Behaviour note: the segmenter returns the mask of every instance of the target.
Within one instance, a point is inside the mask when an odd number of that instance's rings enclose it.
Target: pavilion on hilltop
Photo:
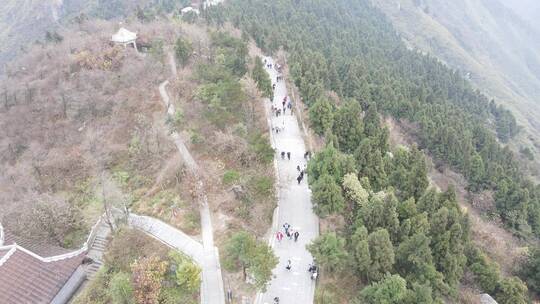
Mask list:
[[[128,30],[123,27],[122,27],[113,35],[112,36],[111,41],[116,44],[122,45],[125,47],[131,45],[133,46],[136,51],[137,49],[137,42],[136,44],[137,37],[137,33],[132,32]]]

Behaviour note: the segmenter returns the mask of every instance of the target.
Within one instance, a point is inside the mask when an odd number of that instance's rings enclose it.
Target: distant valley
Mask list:
[[[538,135],[540,131],[540,25],[540,18],[534,18],[540,10],[540,3],[527,0],[508,1],[488,0],[458,0],[454,1],[434,0],[388,0],[372,2],[388,16],[406,43],[412,47],[420,49],[439,58],[453,68],[458,69],[482,91],[513,111],[518,122],[524,129],[514,142],[515,150],[530,148],[538,157],[540,150],[540,140]],[[535,166],[540,167],[537,160]]]

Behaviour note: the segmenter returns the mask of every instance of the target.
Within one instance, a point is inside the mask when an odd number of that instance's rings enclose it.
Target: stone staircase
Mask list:
[[[108,242],[108,236],[110,232],[110,229],[107,224],[101,223],[97,228],[96,235],[92,244],[87,253],[87,257],[91,259],[93,263],[85,264],[85,273],[88,279],[92,279],[99,270],[103,264],[103,255],[107,248]]]

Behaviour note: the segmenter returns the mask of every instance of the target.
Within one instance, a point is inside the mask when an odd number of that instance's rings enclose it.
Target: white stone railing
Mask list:
[[[0,266],[2,266],[9,258],[15,251],[16,249],[16,245],[12,245],[8,246],[0,246],[0,250],[10,250],[1,258],[0,259]]]
[[[92,227],[89,235],[85,244],[88,250],[93,244],[95,240],[97,232],[98,226],[102,223],[103,219],[103,215],[101,216],[100,216],[96,222]]]
[[[4,230],[2,225],[0,222],[0,246],[3,246],[4,240]]]
[[[82,253],[88,251],[88,249],[92,246],[96,236],[97,231],[97,227],[98,227],[102,220],[102,216],[101,215],[93,226],[87,239],[87,240],[80,249],[60,255],[44,258],[42,258],[44,262],[50,262],[57,261],[77,256]]]
[[[87,251],[92,245],[94,241],[96,236],[97,228],[102,220],[101,215],[98,221],[94,225],[91,230],[87,240],[80,249],[74,251],[59,255],[48,257],[43,257],[19,245],[15,244],[10,245],[6,246],[0,246],[0,250],[4,250],[8,249],[10,251],[0,259],[0,267],[16,250],[20,250],[33,257],[43,262],[51,262],[58,261],[74,257],[79,255]],[[1,234],[3,242],[3,229],[0,223]]]

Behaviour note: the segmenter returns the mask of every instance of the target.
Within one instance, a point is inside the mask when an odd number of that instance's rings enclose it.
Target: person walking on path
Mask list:
[[[276,235],[276,237],[279,243],[280,241],[280,244],[284,236],[282,232],[280,231],[278,231]]]
[[[292,267],[290,258],[287,262],[286,268],[289,272],[290,271]]]
[[[299,175],[297,178],[298,185],[300,185],[301,182],[303,177],[301,176],[303,175]]]
[[[297,242],[299,236],[299,232],[297,231],[295,231],[294,234],[294,241]]]
[[[289,161],[291,158],[291,152],[287,152],[287,157]]]
[[[297,171],[301,172],[299,171],[301,171],[300,165],[297,165]]]
[[[286,234],[290,233],[289,232],[290,226],[291,228],[290,223],[289,225],[286,221],[286,223],[284,223],[283,227],[285,231]]]
[[[281,153],[281,158],[284,159],[285,157],[285,153],[283,150]]]

